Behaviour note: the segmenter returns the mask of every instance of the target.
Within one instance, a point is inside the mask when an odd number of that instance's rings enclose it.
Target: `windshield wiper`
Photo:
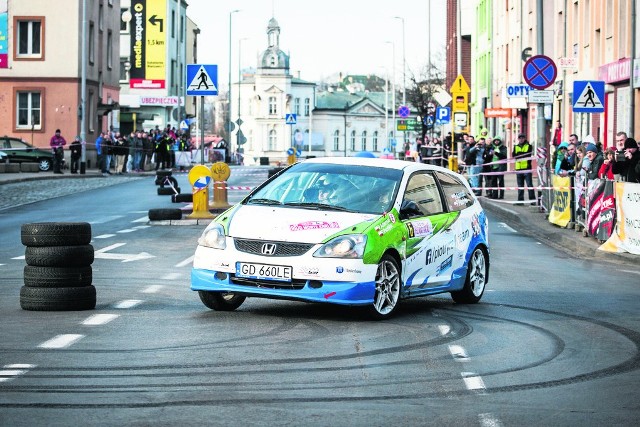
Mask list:
[[[247,201],[247,204],[253,204],[272,205],[283,205],[280,201],[272,199],[262,198],[254,198],[256,199],[251,199]]]
[[[342,206],[330,205],[322,203],[312,202],[288,202],[283,205],[290,206],[294,206],[308,208],[315,208],[321,210],[334,210],[348,212],[353,212],[353,211]]]

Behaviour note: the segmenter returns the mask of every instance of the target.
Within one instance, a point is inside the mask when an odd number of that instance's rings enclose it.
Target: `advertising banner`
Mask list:
[[[8,68],[8,13],[7,0],[0,0],[0,68]]]
[[[596,237],[597,235],[600,222],[600,216],[602,209],[602,204],[604,197],[605,180],[595,179],[588,182],[588,186],[587,195],[589,199],[589,208],[587,214],[587,230],[590,236]]]
[[[614,188],[614,182],[609,180],[605,180],[601,208],[598,230],[596,237],[602,242],[608,239],[612,233],[616,218],[616,212]]]
[[[567,226],[571,219],[570,190],[569,190],[571,183],[570,177],[560,177],[553,174],[552,183],[554,188],[552,191],[552,205],[548,219],[550,223],[563,227]]]
[[[131,62],[130,77],[130,88],[139,89],[166,89],[166,39],[167,29],[166,12],[167,8],[166,0],[132,0],[131,4],[132,12],[132,19],[130,23],[131,44],[130,49]]]
[[[615,182],[615,189],[616,215],[616,224],[613,232],[610,238],[598,249],[608,252],[628,252],[636,255],[640,255],[640,184],[634,183]]]

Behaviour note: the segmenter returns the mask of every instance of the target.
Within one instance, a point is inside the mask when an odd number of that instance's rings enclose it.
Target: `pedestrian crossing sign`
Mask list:
[[[191,96],[201,96],[218,95],[218,81],[217,65],[203,64],[187,64],[186,85],[187,86],[186,95]]]
[[[288,113],[290,114],[286,114],[285,120],[287,125],[295,125],[297,122],[297,116],[296,114],[292,114]]]
[[[604,81],[574,81],[573,86],[573,111],[576,113],[599,113],[604,112],[604,102],[605,91],[604,87],[605,85]]]

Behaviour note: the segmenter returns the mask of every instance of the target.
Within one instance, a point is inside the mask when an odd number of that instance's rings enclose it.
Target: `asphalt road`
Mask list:
[[[406,301],[391,321],[369,322],[357,310],[326,305],[249,298],[235,313],[209,311],[189,288],[190,261],[202,226],[160,226],[147,224],[146,214],[149,208],[174,207],[167,196],[157,196],[151,177],[0,210],[0,425],[22,426],[45,425],[348,425],[565,426],[636,425],[640,409],[638,389],[640,361],[640,316],[637,308],[640,274],[630,268],[573,257],[549,247],[490,216],[492,269],[489,286],[480,305],[455,305],[447,295]],[[20,310],[19,295],[25,262],[19,224],[40,221],[90,221],[96,258],[93,264],[93,283],[99,295],[95,311],[41,312]],[[229,182],[251,186],[266,178],[266,171],[246,171]],[[232,202],[243,193],[229,191]],[[188,188],[185,176],[179,178],[181,187]]]

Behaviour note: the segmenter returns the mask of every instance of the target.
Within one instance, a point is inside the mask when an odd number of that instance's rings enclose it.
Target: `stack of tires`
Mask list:
[[[48,223],[33,223],[23,224],[21,228],[21,241],[26,247],[25,255],[26,265],[24,269],[24,284],[20,291],[20,304],[22,309],[34,311],[53,311],[86,310],[94,309],[96,305],[96,290],[92,283],[92,264],[94,260],[94,249],[91,243],[91,224],[83,222],[52,222]]]
[[[169,195],[180,194],[180,189],[177,182],[176,178],[172,176],[172,171],[156,171],[156,176],[155,183],[158,187],[157,192],[158,195]]]

